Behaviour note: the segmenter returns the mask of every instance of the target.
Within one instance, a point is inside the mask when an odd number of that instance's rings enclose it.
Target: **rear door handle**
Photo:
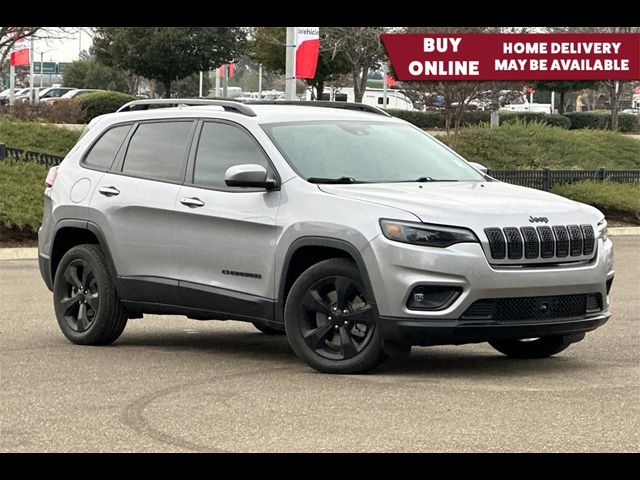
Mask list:
[[[203,201],[196,197],[185,197],[180,200],[180,202],[184,205],[189,207],[191,208],[202,207],[206,204]]]
[[[105,186],[107,187],[102,187],[98,189],[99,193],[105,196],[110,197],[119,195],[120,191],[115,187],[111,186]]]

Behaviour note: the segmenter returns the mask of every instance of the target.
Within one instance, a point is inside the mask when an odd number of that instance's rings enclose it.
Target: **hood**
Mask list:
[[[470,227],[475,230],[481,230],[488,227],[539,225],[596,224],[603,216],[597,209],[550,193],[495,181],[497,182],[444,182],[330,185],[323,184],[318,187],[326,193],[397,208],[412,213],[425,223]],[[539,221],[530,223],[530,216]]]

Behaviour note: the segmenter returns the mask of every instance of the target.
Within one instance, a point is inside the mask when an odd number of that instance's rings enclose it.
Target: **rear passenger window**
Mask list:
[[[111,166],[122,143],[130,130],[131,125],[124,125],[115,127],[107,131],[93,146],[85,158],[84,163],[89,166],[94,168],[108,170]]]
[[[205,122],[202,128],[196,156],[193,182],[195,185],[226,190],[237,190],[225,184],[225,174],[227,169],[233,166],[243,164],[257,164],[263,166],[267,171],[271,170],[269,161],[255,139],[242,129],[228,124],[222,123]]]
[[[193,124],[192,120],[181,122],[141,123],[133,135],[128,147],[123,167],[123,173],[140,177],[176,182],[182,180],[185,162],[185,156],[186,148],[190,138],[190,132]]]

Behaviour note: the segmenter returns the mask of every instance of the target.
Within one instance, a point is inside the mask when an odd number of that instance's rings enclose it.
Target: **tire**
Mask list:
[[[252,323],[256,329],[265,334],[270,335],[284,335],[285,331],[284,327],[279,329],[260,323],[256,322],[252,322]]]
[[[285,308],[285,327],[288,340],[294,352],[310,366],[316,370],[324,373],[353,374],[368,372],[380,365],[388,356],[384,353],[382,338],[376,326],[378,316],[375,306],[368,303],[362,281],[358,270],[354,263],[345,259],[331,259],[317,263],[305,271],[294,283],[287,298]]]
[[[74,247],[63,256],[57,269],[54,281],[54,308],[59,325],[64,335],[73,343],[81,345],[109,345],[119,338],[127,323],[127,316],[115,290],[115,286],[102,251],[97,245],[87,244]]]
[[[538,338],[534,340],[525,339],[517,340],[500,340],[489,342],[491,346],[501,353],[511,358],[524,359],[535,359],[546,358],[561,352],[569,347],[570,343],[565,343],[562,336],[551,336]]]

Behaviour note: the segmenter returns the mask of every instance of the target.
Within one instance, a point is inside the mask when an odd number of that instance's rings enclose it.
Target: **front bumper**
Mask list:
[[[491,322],[481,323],[453,320],[420,320],[380,316],[377,325],[384,339],[397,344],[426,346],[437,345],[476,343],[497,340],[529,338],[552,336],[564,336],[571,338],[580,339],[582,335],[603,325],[611,317],[608,311],[578,319],[556,319],[544,322],[533,322],[503,323]]]
[[[525,268],[501,267],[490,265],[480,244],[474,243],[460,243],[447,248],[426,247],[393,242],[378,234],[361,252],[380,316],[425,321],[450,321],[461,318],[469,307],[478,300],[520,297],[536,297],[587,294],[600,294],[602,299],[602,313],[609,310],[607,281],[614,278],[612,242],[598,240],[596,253],[592,261],[569,265],[526,266]],[[409,309],[406,303],[414,287],[423,286],[446,286],[459,288],[461,293],[454,301],[441,310],[431,311]]]

